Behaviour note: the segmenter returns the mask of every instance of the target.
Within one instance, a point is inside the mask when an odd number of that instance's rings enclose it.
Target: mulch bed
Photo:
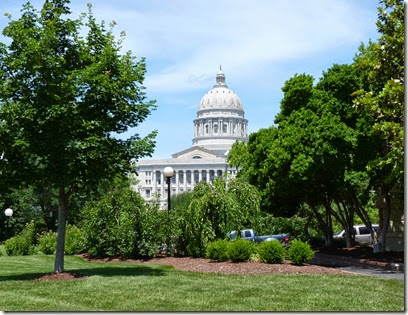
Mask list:
[[[337,269],[321,266],[306,264],[299,266],[292,265],[290,261],[285,261],[281,264],[269,264],[251,261],[247,262],[234,263],[230,261],[223,262],[219,262],[203,258],[181,257],[170,257],[160,256],[155,258],[143,260],[137,259],[109,258],[91,258],[83,254],[82,257],[90,261],[97,262],[124,262],[140,264],[152,264],[171,265],[177,270],[199,272],[208,272],[228,274],[319,274],[342,275],[349,275],[354,274],[349,272]]]
[[[71,272],[63,272],[59,273],[51,273],[40,276],[33,279],[34,280],[75,280],[88,277],[88,276],[75,273]]]

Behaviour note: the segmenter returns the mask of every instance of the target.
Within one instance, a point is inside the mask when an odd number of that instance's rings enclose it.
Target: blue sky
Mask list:
[[[191,147],[193,133],[193,123],[201,97],[215,84],[215,76],[221,63],[228,87],[238,94],[244,106],[245,116],[249,121],[249,133],[271,126],[280,106],[282,95],[281,89],[285,81],[297,73],[305,73],[313,75],[317,81],[325,70],[336,63],[351,63],[361,41],[367,43],[369,38],[375,40],[378,36],[375,25],[378,2],[374,0],[310,0],[306,1],[294,0],[197,0],[193,1],[185,0],[97,0],[90,1],[72,0],[70,5],[74,17],[87,10],[86,3],[92,3],[94,15],[98,20],[117,21],[116,34],[125,31],[124,51],[130,50],[138,57],[146,57],[147,65],[146,85],[148,99],[156,99],[158,107],[141,126],[128,132],[144,135],[155,128],[159,132],[153,158],[168,158],[174,153]],[[11,13],[14,19],[18,18],[20,9],[25,0],[0,0],[0,29],[4,28],[8,21],[4,16],[5,12]],[[39,9],[44,1],[32,0],[32,4]]]

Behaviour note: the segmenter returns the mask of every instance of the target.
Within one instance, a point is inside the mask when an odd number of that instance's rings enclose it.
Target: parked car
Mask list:
[[[240,230],[240,237],[241,239],[253,241],[259,243],[264,241],[268,241],[277,240],[283,243],[286,247],[290,247],[288,234],[281,234],[269,235],[257,236],[254,230],[252,229],[242,229],[244,230]],[[228,233],[227,234],[229,241],[234,240],[238,237],[238,232],[234,230]]]
[[[372,241],[371,236],[368,229],[365,225],[355,225],[354,227],[353,225],[353,230],[355,237],[355,241],[359,243],[370,243],[371,245]],[[333,236],[336,239],[344,238],[346,237],[345,230],[341,230],[336,232]],[[372,224],[372,226],[375,232],[378,232],[379,228],[379,224]]]

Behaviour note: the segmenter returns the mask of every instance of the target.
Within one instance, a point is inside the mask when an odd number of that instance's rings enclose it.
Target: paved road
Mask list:
[[[373,266],[366,264],[362,264],[356,263],[351,260],[347,258],[336,257],[331,255],[316,254],[314,259],[310,262],[313,264],[320,265],[343,270],[356,273],[363,274],[385,278],[396,279],[404,281],[404,267],[401,271],[391,270],[391,268],[386,268],[377,266]]]
[[[355,266],[348,265],[350,266],[331,266],[329,267],[356,273],[363,274],[385,278],[401,280],[404,281],[404,272],[402,271],[396,271],[386,270],[382,268],[367,266]]]

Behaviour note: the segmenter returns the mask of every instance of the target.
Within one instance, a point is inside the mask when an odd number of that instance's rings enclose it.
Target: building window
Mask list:
[[[150,179],[146,179],[145,181],[146,185],[151,185],[151,180]]]
[[[216,124],[214,124],[214,133],[218,133],[218,125]]]
[[[151,193],[150,189],[146,189],[145,192],[146,198],[150,198],[151,194]]]
[[[193,156],[192,159],[202,159],[202,157],[197,155],[195,156]]]
[[[227,125],[225,122],[223,125],[223,133],[227,133]]]
[[[145,174],[146,177],[151,177],[152,173],[151,171],[146,171]]]
[[[208,134],[209,130],[208,124],[206,124],[205,127],[205,133]]]
[[[161,173],[160,171],[156,171],[156,185],[161,185]]]

